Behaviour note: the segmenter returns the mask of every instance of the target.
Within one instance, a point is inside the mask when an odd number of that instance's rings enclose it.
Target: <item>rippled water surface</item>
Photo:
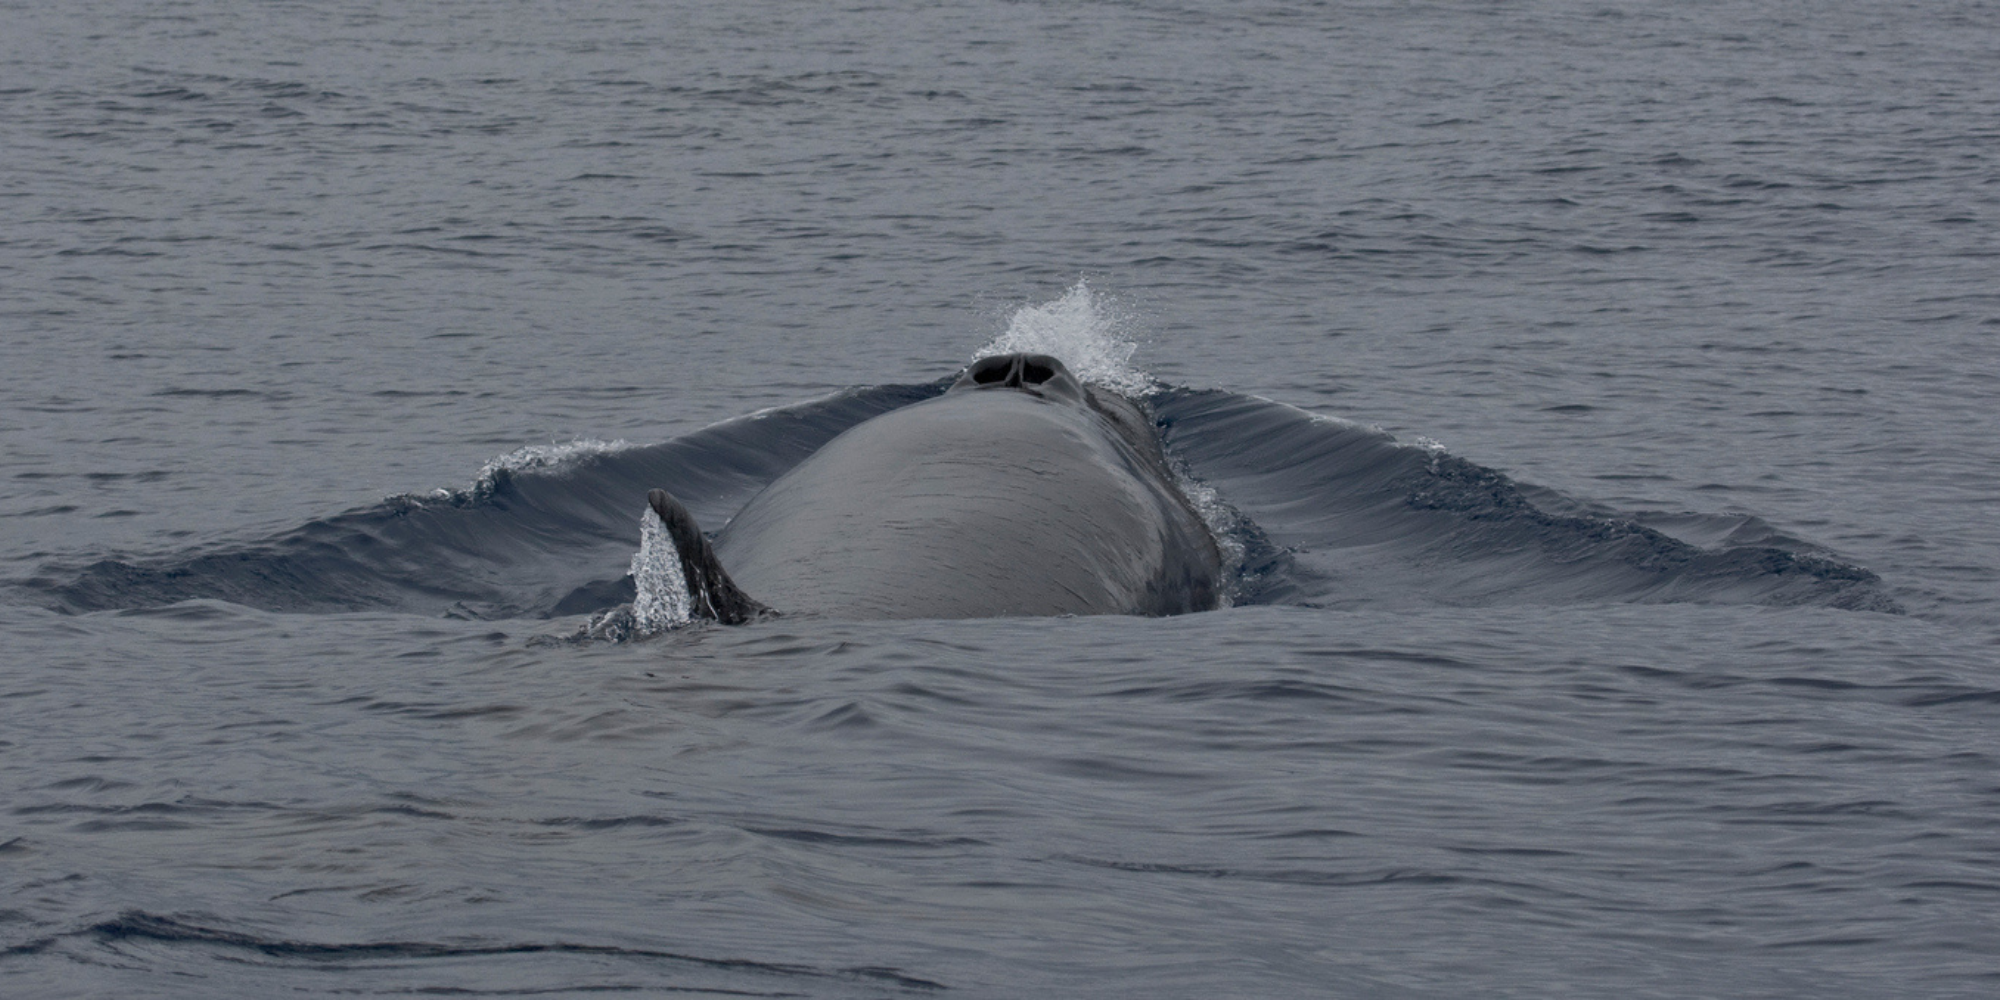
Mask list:
[[[957,5],[0,3],[0,992],[10,996],[493,995],[1643,997],[1989,996],[2000,984],[2000,675],[2000,74],[2000,9],[1991,4],[961,4]],[[647,486],[672,486],[711,530],[832,434],[917,399],[986,348],[1051,350],[1098,384],[1138,394],[1234,558],[1231,609],[1184,617],[862,623],[794,617],[614,644],[561,642],[592,612],[624,598]]]

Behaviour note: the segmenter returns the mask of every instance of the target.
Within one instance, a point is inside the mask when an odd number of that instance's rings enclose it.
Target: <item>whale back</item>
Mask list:
[[[1138,432],[1136,409],[1123,399],[1069,401],[1004,390],[955,392],[884,414],[848,430],[752,499],[715,539],[716,554],[742,589],[779,610],[853,618],[952,618],[1104,614],[1171,614],[1213,608],[1221,562],[1214,541],[1167,474],[1156,437]]]

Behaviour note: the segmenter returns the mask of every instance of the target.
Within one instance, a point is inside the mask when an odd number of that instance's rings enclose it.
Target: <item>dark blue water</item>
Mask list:
[[[1945,4],[1040,5],[228,4],[0,5],[0,995],[33,997],[351,995],[1974,997],[2000,990],[2000,350],[2000,6]],[[620,643],[566,642],[591,613],[626,599],[646,488],[673,487],[709,528],[842,428],[925,396],[982,349],[1029,345],[1140,397],[1233,557],[1231,609],[1179,618],[866,623],[789,618]]]

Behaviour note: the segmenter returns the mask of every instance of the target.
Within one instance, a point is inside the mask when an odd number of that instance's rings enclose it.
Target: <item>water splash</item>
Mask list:
[[[692,604],[683,573],[680,556],[662,520],[650,507],[641,516],[641,546],[630,562],[630,574],[634,579],[636,593],[632,606],[632,631],[637,636],[651,635],[688,624],[692,619]]]
[[[622,439],[607,442],[594,439],[581,439],[561,444],[524,446],[506,455],[490,460],[482,467],[479,478],[483,481],[502,471],[510,473],[553,471],[579,458],[627,450],[635,446]]]
[[[392,502],[415,507],[438,503],[463,506],[484,501],[499,492],[514,475],[523,473],[544,474],[556,472],[580,459],[627,450],[637,446],[622,439],[607,442],[594,439],[581,439],[561,444],[525,446],[486,462],[470,485],[462,491],[439,487],[426,494],[406,494],[388,498]]]
[[[1136,397],[1153,389],[1153,377],[1130,364],[1139,344],[1128,336],[1135,319],[1114,299],[1095,291],[1082,278],[1059,298],[1040,304],[1022,306],[1014,312],[1005,331],[974,353],[972,360],[1004,353],[1026,352],[1051,355],[1062,361],[1081,381]]]
[[[1238,580],[1245,564],[1246,550],[1242,537],[1249,523],[1247,518],[1226,501],[1216,489],[1196,479],[1183,463],[1175,463],[1174,474],[1175,485],[1204,523],[1222,558],[1222,579],[1231,581]],[[1236,596],[1234,586],[1224,586],[1218,595],[1219,607],[1226,608],[1234,605]]]

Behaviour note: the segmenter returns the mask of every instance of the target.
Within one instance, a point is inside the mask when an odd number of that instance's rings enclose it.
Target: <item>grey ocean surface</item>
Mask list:
[[[1078,997],[1987,997],[2000,990],[2000,5],[1989,3],[959,3],[949,5],[107,2],[0,5],[0,996],[224,997],[421,994]],[[649,484],[682,490],[710,530],[819,439],[928,392],[985,346],[1027,335],[1108,376],[1145,374],[1165,441],[1242,555],[1235,608],[1183,617],[861,623],[792,617],[619,644],[547,642],[617,595]]]

